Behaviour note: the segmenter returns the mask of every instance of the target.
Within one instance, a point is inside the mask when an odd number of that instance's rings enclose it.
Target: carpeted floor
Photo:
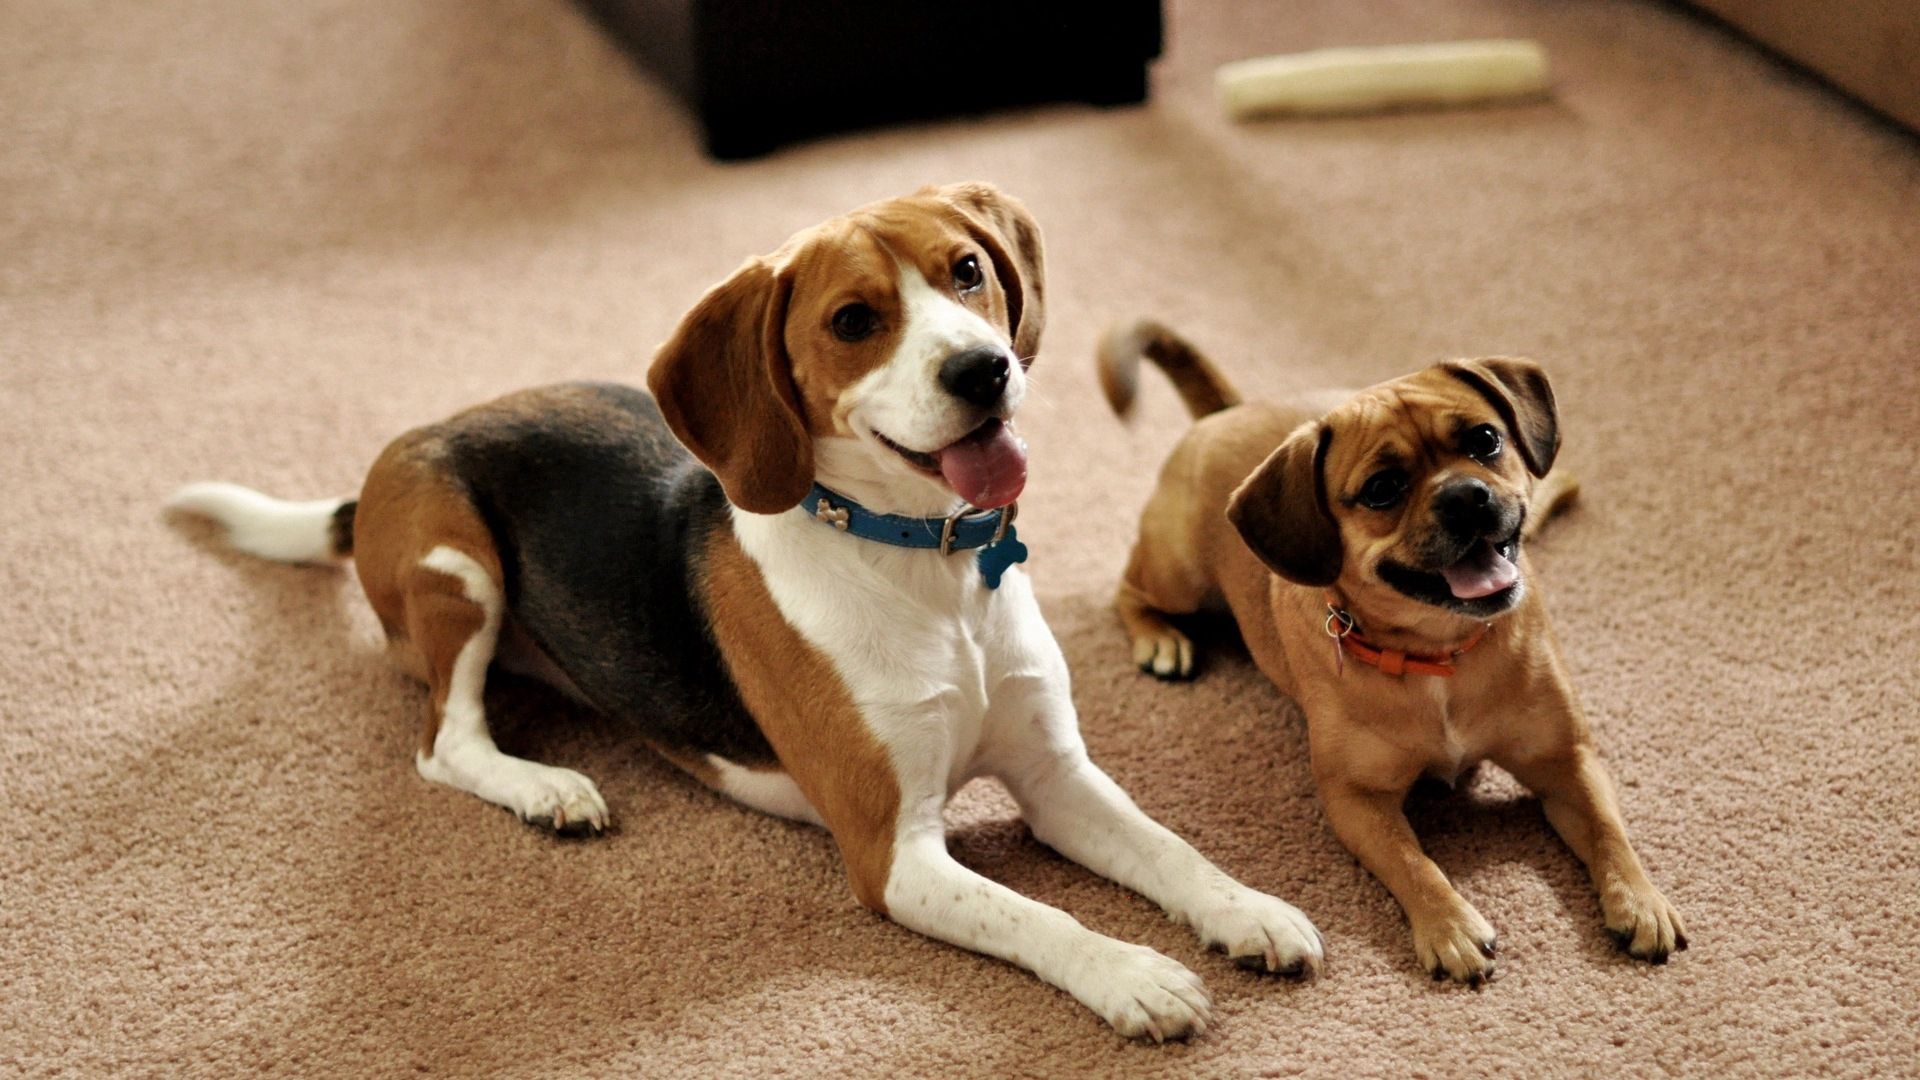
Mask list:
[[[1310,1075],[1911,1074],[1920,1060],[1920,571],[1913,481],[1920,412],[1920,163],[1915,144],[1708,25],[1660,4],[1500,1],[1224,5],[1176,0],[1151,107],[1117,112],[1068,107],[821,142],[745,166],[705,163],[686,119],[562,0],[280,3],[166,1],[142,5],[10,4],[0,10],[0,632],[0,837],[0,1073],[36,1075]],[[596,776],[623,826],[600,842],[560,843],[414,774],[409,754],[424,694],[383,665],[373,621],[348,574],[246,562],[156,509],[172,486],[216,475],[302,498],[350,491],[387,437],[464,404],[531,383],[581,376],[639,379],[653,347],[708,284],[801,225],[925,182],[978,177],[1023,195],[1048,229],[1053,307],[1027,427],[1035,463],[1022,521],[1041,598],[1072,663],[1088,742],[1140,803],[1245,880],[1299,904],[1330,940],[1329,975],[1303,987],[1240,973],[1147,905],[1039,848],[992,785],[968,788],[952,812],[955,849],[970,866],[1196,968],[1218,1001],[1216,1028],[1188,1045],[1128,1045],[1066,996],[1007,966],[918,938],[856,907],[826,835],[727,805],[538,688],[508,685],[496,697],[506,746]],[[1153,470],[1185,421],[1159,383],[1129,429],[1098,404],[1088,353],[1109,318],[1151,311],[1190,331],[1257,394],[1370,382],[1445,356],[1519,352],[1550,365],[1586,502],[1537,549],[1555,617],[1646,862],[1685,914],[1695,947],[1662,969],[1614,953],[1581,870],[1529,801],[1501,776],[1412,809],[1432,853],[1504,937],[1503,979],[1481,993],[1431,984],[1416,968],[1398,909],[1331,837],[1311,792],[1299,716],[1229,650],[1192,686],[1158,686],[1135,674],[1106,604]],[[1242,56],[1332,44],[1509,35],[1544,40],[1559,74],[1552,102],[1482,111],[1233,127],[1210,104],[1213,65]]]

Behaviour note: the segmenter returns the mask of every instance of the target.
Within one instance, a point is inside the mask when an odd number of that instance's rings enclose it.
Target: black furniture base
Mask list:
[[[642,64],[657,72],[691,104],[704,126],[708,151],[720,160],[753,157],[799,139],[872,126],[1052,101],[1079,101],[1112,106],[1145,100],[1148,64],[1161,51],[1163,30],[1159,0],[974,0],[965,4],[929,3],[919,0],[580,0]]]

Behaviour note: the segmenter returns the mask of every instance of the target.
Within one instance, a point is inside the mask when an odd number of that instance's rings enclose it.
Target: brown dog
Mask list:
[[[1401,809],[1408,790],[1424,773],[1450,782],[1482,759],[1493,761],[1539,795],[1551,824],[1591,871],[1609,930],[1632,955],[1658,963],[1688,944],[1679,915],[1650,881],[1628,838],[1611,785],[1571,686],[1520,545],[1529,529],[1575,493],[1571,482],[1546,478],[1559,444],[1551,385],[1535,362],[1502,358],[1447,362],[1361,392],[1325,415],[1271,404],[1244,403],[1204,357],[1163,327],[1145,322],[1109,333],[1099,360],[1103,386],[1117,413],[1130,407],[1143,354],[1169,374],[1197,421],[1163,468],[1116,600],[1139,665],[1163,679],[1191,674],[1194,647],[1167,617],[1211,610],[1231,611],[1256,663],[1306,714],[1313,771],[1327,815],[1338,837],[1390,890],[1409,916],[1418,961],[1435,975],[1478,984],[1495,972],[1495,932],[1423,852]]]

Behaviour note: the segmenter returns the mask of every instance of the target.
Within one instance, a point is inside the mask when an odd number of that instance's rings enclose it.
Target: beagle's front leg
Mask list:
[[[1192,927],[1205,945],[1221,950],[1242,967],[1290,975],[1317,973],[1324,959],[1324,941],[1314,925],[1292,905],[1241,884],[1212,864],[1184,840],[1146,815],[1108,775],[1089,759],[1079,733],[1064,664],[1055,672],[1009,679],[1001,688],[989,734],[992,771],[1009,787],[1036,838],[1077,863],[1154,901],[1175,919]]]
[[[1182,965],[1149,948],[1121,941],[1093,932],[1064,912],[1022,896],[954,861],[947,848],[942,813],[947,795],[948,761],[923,752],[930,740],[914,740],[916,751],[910,764],[894,753],[901,797],[884,899],[886,914],[898,923],[930,937],[1005,960],[1070,993],[1126,1037],[1150,1036],[1157,1041],[1204,1033],[1212,1004],[1200,979]]]

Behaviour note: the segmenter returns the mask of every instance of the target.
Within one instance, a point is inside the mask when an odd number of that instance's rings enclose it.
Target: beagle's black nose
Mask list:
[[[1006,387],[1010,366],[1008,358],[1002,350],[992,347],[980,347],[953,355],[942,363],[938,376],[939,382],[947,391],[964,401],[983,408],[991,406],[998,402]]]
[[[1476,478],[1452,481],[1435,494],[1432,505],[1436,519],[1450,533],[1461,538],[1478,538],[1499,527],[1503,510],[1496,502],[1489,486]]]

